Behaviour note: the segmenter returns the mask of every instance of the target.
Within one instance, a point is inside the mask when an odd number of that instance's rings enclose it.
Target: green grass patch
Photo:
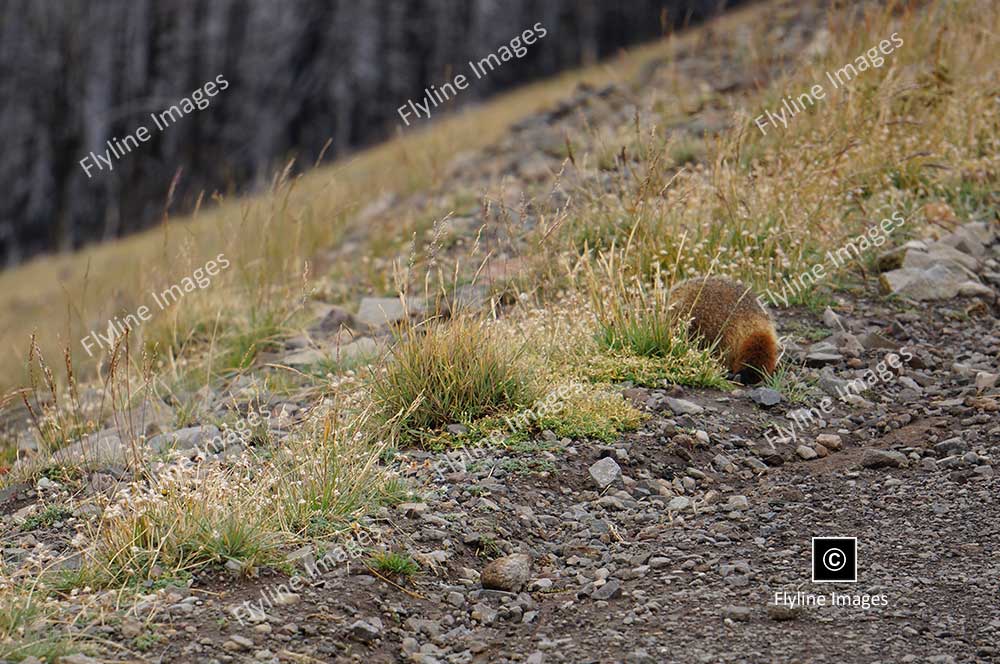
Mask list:
[[[380,504],[388,506],[395,506],[411,500],[415,495],[404,480],[394,477],[386,480],[381,487],[379,494],[379,500]]]
[[[782,359],[773,373],[762,381],[760,386],[770,388],[780,393],[784,399],[793,404],[798,404],[807,402],[814,398],[817,394],[814,383],[803,378],[795,366],[790,363],[786,359]]]
[[[72,516],[73,511],[63,506],[51,505],[47,505],[42,511],[27,518],[22,525],[22,530],[27,531],[31,531],[45,527],[50,527]]]
[[[416,575],[420,569],[419,565],[407,554],[398,552],[381,552],[373,555],[369,560],[369,566],[374,569],[382,573],[396,577],[409,578]]]
[[[591,380],[598,383],[613,383],[626,382],[645,387],[662,387],[666,384],[670,384],[726,390],[731,389],[731,384],[726,379],[724,370],[717,360],[708,350],[698,349],[691,349],[687,354],[668,363],[661,358],[637,356],[625,353],[610,353],[590,358],[585,368],[586,373]]]
[[[492,560],[504,555],[504,550],[494,538],[490,537],[481,537],[478,543],[476,553],[477,557],[483,558],[487,560]]]
[[[278,341],[284,332],[284,327],[276,315],[268,314],[260,317],[252,317],[246,324],[223,336],[221,340],[221,351],[217,360],[217,366],[224,371],[249,369],[260,352],[279,349]]]
[[[672,310],[666,276],[656,270],[651,280],[643,279],[629,267],[629,249],[619,251],[613,248],[585,264],[583,282],[596,318],[595,340],[598,349],[585,362],[585,375],[594,382],[614,382],[629,381],[637,385],[656,386],[665,381],[690,386],[724,388],[728,385],[723,367],[710,349],[702,347]]]
[[[644,415],[633,407],[618,394],[598,386],[570,383],[550,392],[546,397],[535,402],[531,407],[483,417],[465,424],[468,430],[460,434],[446,434],[439,436],[428,443],[431,448],[438,450],[492,445],[513,451],[533,452],[557,447],[556,443],[547,443],[538,439],[541,432],[548,431],[560,438],[599,440],[603,442],[613,441],[623,432],[636,428],[644,420]]]

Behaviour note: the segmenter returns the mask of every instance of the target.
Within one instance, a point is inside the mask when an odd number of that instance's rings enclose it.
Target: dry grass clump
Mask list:
[[[39,453],[50,454],[93,430],[103,414],[103,401],[81,400],[69,353],[64,354],[66,376],[64,388],[60,387],[51,366],[47,362],[33,335],[30,342],[27,360],[28,386],[7,396],[3,402],[4,407],[19,402],[25,407],[31,427],[26,435],[33,437]],[[8,454],[16,450],[7,448]]]
[[[496,326],[482,319],[460,317],[445,324],[433,321],[417,326],[406,326],[398,332],[391,360],[383,370],[374,376],[370,387],[377,416],[404,443],[414,442],[452,423],[470,422],[484,416],[529,405],[539,395],[532,376],[520,358],[522,350],[513,339],[505,337]]]
[[[274,535],[273,514],[261,509],[263,505],[274,506],[269,485],[260,478],[245,483],[235,472],[200,478],[194,468],[174,467],[175,472],[158,476],[152,485],[134,484],[124,490],[116,501],[107,508],[94,534],[94,545],[88,561],[93,576],[89,582],[98,586],[128,586],[141,581],[192,574],[211,564],[223,565],[231,561],[248,570],[272,559],[280,542]]]
[[[0,484],[30,480],[46,468],[38,463],[51,460],[54,453],[77,441],[83,448],[85,462],[90,461],[97,445],[88,435],[100,429],[102,425],[110,424],[134,455],[139,431],[145,423],[137,407],[153,396],[152,360],[146,353],[135,359],[130,353],[127,334],[112,348],[99,380],[80,388],[69,349],[63,352],[64,375],[58,377],[32,336],[26,364],[29,377],[28,386],[8,394],[0,402],[0,406],[13,408],[18,402],[22,405],[27,428],[20,433],[31,452],[25,452],[8,439],[5,445],[0,445]],[[66,472],[79,472],[82,468],[65,467]],[[15,471],[8,475],[7,462]],[[57,464],[48,466],[49,471],[56,468]]]
[[[281,551],[301,540],[302,536],[343,530],[363,515],[381,497],[382,471],[376,466],[381,448],[365,435],[367,414],[343,415],[337,408],[326,406],[280,448],[274,449],[266,460],[248,451],[230,465],[205,467],[181,459],[163,467],[154,475],[137,479],[118,489],[112,496],[82,545],[84,556],[84,568],[59,582],[60,586],[121,587],[149,580],[184,577],[211,565],[226,565],[235,570],[248,572],[261,565],[278,562]]]
[[[346,413],[338,409],[333,409],[288,440],[278,458],[290,467],[290,471],[283,473],[283,484],[280,488],[278,517],[281,531],[300,537],[342,531],[362,517],[375,505],[399,493],[400,487],[386,475],[386,469],[377,463],[387,444],[375,437],[377,427],[368,410],[357,413]]]

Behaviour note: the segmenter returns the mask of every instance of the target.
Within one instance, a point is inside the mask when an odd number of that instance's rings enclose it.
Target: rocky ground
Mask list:
[[[93,633],[116,661],[275,662],[380,661],[445,662],[1000,662],[1000,387],[1000,327],[995,290],[1000,284],[1000,239],[993,220],[960,225],[945,208],[940,215],[945,231],[880,256],[881,277],[839,292],[826,310],[794,307],[773,312],[794,371],[770,386],[723,391],[615,386],[648,416],[639,429],[612,443],[563,439],[545,430],[517,451],[481,448],[456,453],[404,450],[390,462],[415,494],[366,520],[364,534],[391,550],[408,552],[421,567],[414,576],[374,573],[354,548],[331,564],[326,555],[344,544],[310,545],[291,554],[289,568],[243,579],[226,568],[196,575],[190,585],[152,589]],[[453,167],[469,192],[505,180],[505,196],[522,230],[538,222],[527,195],[541,191],[558,205],[568,197],[552,182],[586,176],[563,170],[565,138],[589,124],[622,123],[660,98],[654,62],[632,88],[585,89],[551,112],[522,122],[503,143],[481,155],[460,155]],[[408,315],[396,299],[365,298],[354,313],[324,304],[314,325],[261,361],[303,368],[328,360],[355,365],[383,351],[388,323]],[[29,573],[43,565],[75,566],[61,556],[75,536],[73,511],[41,517],[36,505],[64,491],[58,476],[0,491],[4,567]],[[708,47],[696,57],[682,54],[672,65],[718,94],[735,94],[769,73],[746,71]],[[815,584],[811,576],[811,537],[857,537],[857,583]],[[128,450],[112,431],[63,452],[65,459],[86,451],[98,469],[87,481],[97,491]],[[170,431],[153,411],[146,430],[152,451],[191,448],[219,433],[211,424]],[[788,19],[785,57],[817,42],[818,9],[805,7]],[[729,114],[715,101],[695,108],[675,131],[701,136],[724,128]],[[858,606],[777,606],[776,595],[848,595]],[[474,206],[450,221],[449,233],[465,241],[492,218]],[[433,206],[436,193],[375,202],[362,216],[413,205]],[[307,408],[306,398],[269,400],[267,410],[294,419]],[[358,249],[351,237],[327,258],[331,262]],[[243,447],[230,445],[207,460],[221,464]],[[231,398],[254,381],[245,376],[227,388]],[[61,659],[70,664],[100,661],[78,653]],[[109,590],[101,602],[113,612],[119,597]]]
[[[543,433],[537,449],[512,454],[478,449],[458,456],[412,451],[400,457],[401,470],[420,491],[414,501],[383,509],[374,522],[383,544],[412,553],[423,571],[409,580],[380,578],[350,558],[288,588],[289,575],[273,573],[234,586],[227,572],[199,578],[193,589],[170,588],[151,598],[106,635],[122,641],[142,632],[148,619],[165,642],[151,651],[159,661],[410,661],[431,662],[892,661],[968,662],[1000,659],[1000,513],[996,467],[1000,454],[1000,400],[995,384],[1000,332],[995,318],[965,318],[962,299],[948,305],[894,305],[867,295],[844,298],[838,317],[797,310],[779,314],[779,327],[839,334],[840,345],[800,351],[817,388],[798,403],[771,403],[765,388],[727,393],[706,390],[625,388],[625,394],[651,416],[640,429],[612,445],[565,440]],[[787,441],[778,439],[775,423],[790,431],[791,413],[837,391],[829,381],[854,379],[895,352],[913,358],[853,404],[839,402],[832,413]],[[811,582],[810,537],[832,535],[858,537],[858,583],[820,586]],[[775,593],[885,595],[887,606],[776,607]],[[305,567],[322,554],[311,548],[294,556]],[[264,609],[252,614],[239,606],[245,601]]]

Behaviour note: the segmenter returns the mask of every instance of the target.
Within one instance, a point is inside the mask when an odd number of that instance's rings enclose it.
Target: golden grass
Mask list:
[[[737,113],[735,128],[719,135],[703,164],[676,169],[677,146],[659,129],[673,118],[672,110],[641,119],[632,146],[634,178],[617,180],[615,195],[579,191],[586,203],[565,226],[565,244],[584,255],[627,240],[635,227],[627,269],[651,277],[661,267],[682,278],[711,272],[738,277],[762,290],[825,261],[824,255],[898,211],[908,220],[889,242],[902,242],[924,224],[923,205],[944,200],[962,217],[997,218],[1000,171],[1000,118],[995,102],[1000,73],[994,63],[1000,11],[993,3],[970,1],[954,3],[934,3],[919,13],[888,8],[872,9],[856,24],[831,13],[829,49],[773,83],[761,94],[749,95]],[[824,75],[848,63],[896,31],[904,42],[879,69],[869,69],[842,88],[834,91]],[[779,108],[780,98],[807,90],[816,83],[826,83],[827,95],[816,106],[789,119],[787,128],[770,126],[765,137],[752,122],[755,115]],[[682,73],[663,88],[684,86]]]
[[[164,465],[156,476],[142,476],[124,485],[104,503],[100,519],[93,523],[82,542],[87,548],[82,571],[58,584],[122,587],[157,578],[182,578],[210,565],[234,564],[247,573],[263,564],[280,563],[282,549],[304,538],[347,530],[381,494],[384,476],[376,463],[382,448],[362,432],[365,413],[348,416],[336,406],[317,413],[280,448],[264,450],[267,458],[261,458],[250,448],[225,468],[209,470],[178,460]]]

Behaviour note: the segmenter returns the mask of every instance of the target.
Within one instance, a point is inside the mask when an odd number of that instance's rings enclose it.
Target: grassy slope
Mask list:
[[[98,585],[129,586],[152,577],[154,567],[171,577],[229,560],[248,565],[273,564],[283,550],[352,522],[386,496],[379,457],[385,451],[384,426],[431,435],[429,443],[469,444],[493,427],[491,420],[531,401],[537,389],[580,380],[659,379],[651,370],[674,363],[704,385],[716,379],[701,356],[663,324],[663,280],[709,269],[739,275],[762,287],[809,267],[821,254],[898,209],[914,220],[907,232],[928,219],[924,204],[947,201],[961,217],[995,218],[998,171],[995,46],[1000,14],[989,2],[934,3],[919,12],[875,12],[856,25],[831,18],[830,49],[763,91],[750,90],[733,102],[740,121],[703,150],[706,158],[693,168],[678,168],[685,155],[659,128],[691,99],[667,103],[674,91],[695,88],[678,67],[661,87],[650,90],[653,111],[639,119],[640,128],[603,126],[601,136],[627,145],[633,177],[612,179],[610,192],[602,168],[582,166],[573,192],[580,204],[555,215],[560,222],[540,264],[577,267],[570,278],[555,268],[543,273],[564,292],[535,309],[519,308],[501,320],[447,326],[399,345],[396,360],[376,376],[376,423],[363,405],[372,403],[367,386],[333,381],[297,386],[303,401],[336,394],[363,406],[351,412],[324,404],[282,445],[261,444],[266,457],[245,456],[236,465],[197,481],[182,474],[145,493],[139,478],[136,501],[114,501],[86,530],[90,558],[77,576],[43,584],[44,593]],[[337,215],[375,199],[381,191],[429,188],[457,146],[472,147],[497,136],[510,121],[566,93],[581,74],[573,74],[505,97],[483,107],[362,154],[339,174],[323,168],[267,195],[218,207],[196,223],[172,224],[168,238],[157,232],[89,252],[105,271],[118,260],[119,273],[104,273],[108,290],[134,276],[137,290],[169,241],[172,251],[191,254],[192,268],[219,251],[231,252],[235,268],[228,283],[207,290],[195,316],[177,321],[182,336],[192,321],[212,320],[218,310],[237,317],[256,305],[264,312],[288,295],[272,285],[297,274],[309,248],[330,246],[345,230]],[[761,137],[749,122],[783,95],[800,92],[897,29],[906,42],[889,67],[869,72],[846,91],[782,129]],[[610,439],[637,420],[618,396],[585,392],[541,425],[561,435]],[[672,49],[660,43],[584,75],[600,81],[627,78],[647,59]],[[40,288],[44,270],[83,269],[83,256],[46,259],[16,273]],[[0,599],[0,648],[18,635],[12,611],[2,612],[3,602],[26,603],[25,588],[9,585]],[[408,420],[394,417],[432,383],[438,398]],[[470,424],[472,438],[435,436],[448,421]],[[592,136],[580,135],[579,163],[605,147]],[[767,61],[766,43],[752,40],[747,62]],[[771,5],[724,19],[720,34]],[[519,353],[485,352],[505,348],[519,338]],[[478,325],[489,325],[494,334],[482,334]],[[513,442],[530,446],[531,435]]]
[[[728,97],[704,93],[703,77],[717,75],[718,63],[692,72],[691,60],[671,60],[649,87],[634,123],[583,129],[571,136],[577,153],[566,182],[574,207],[548,211],[547,241],[522,244],[546,293],[575,292],[591,304],[601,325],[602,349],[584,323],[557,333],[575,335],[577,356],[551,368],[553,352],[528,349],[540,371],[593,379],[654,381],[669,376],[718,385],[718,376],[702,355],[677,342],[663,321],[662,281],[712,271],[740,276],[762,290],[811,268],[822,256],[896,211],[909,221],[890,241],[898,243],[927,219],[926,204],[947,201],[962,218],[995,218],[998,170],[995,41],[987,27],[998,23],[995,8],[980,2],[936,3],[921,11],[878,10],[865,16],[858,30],[841,15],[830,16],[828,46],[761,91],[750,88]],[[460,146],[471,150],[501,135],[509,122],[563,97],[577,81],[627,81],[649,60],[685,49],[740,54],[736,71],[745,78],[767,69],[777,52],[761,8],[748,8],[681,39],[688,44],[655,43],[606,66],[541,83],[363,153],[345,164],[315,171],[289,182],[278,177],[271,193],[227,203],[157,230],[78,255],[42,259],[6,275],[10,335],[24,335],[37,326],[46,358],[58,357],[60,329],[77,359],[81,322],[149,304],[145,290],[174,281],[223,250],[234,266],[219,279],[142,326],[139,334],[160,344],[155,373],[189,402],[198,402],[196,388],[231,368],[249,368],[248,356],[278,336],[301,291],[307,258],[349,236],[362,240],[338,269],[363,271],[375,247],[396,256],[405,235],[387,243],[383,236],[408,220],[393,216],[373,222],[351,214],[386,191],[458,190],[462,182],[442,182],[442,170]],[[799,93],[898,30],[904,42],[881,69],[869,71],[813,109],[763,136],[751,119],[785,95]],[[735,127],[691,149],[660,129],[693,109],[717,106],[735,115]],[[100,427],[107,413],[81,417],[51,433],[56,447],[71,442],[79,432]],[[11,339],[10,366],[22,361]],[[682,166],[692,152],[703,155],[693,166]],[[531,338],[527,345],[545,346],[544,333]],[[199,420],[191,410],[176,425]],[[616,167],[617,154],[629,155],[628,163]],[[52,273],[62,273],[67,283],[55,284]],[[552,299],[539,304],[560,311]],[[807,299],[824,290],[807,288]]]
[[[510,124],[562,99],[581,81],[597,85],[629,79],[643,62],[668,53],[676,46],[663,42],[635,49],[611,61],[525,87],[426,126],[418,124],[388,142],[305,174],[291,186],[275,187],[268,192],[207,207],[196,215],[180,218],[122,240],[85,249],[77,254],[42,257],[0,275],[0,388],[7,389],[24,384],[24,368],[30,334],[37,330],[41,347],[48,357],[57,357],[68,344],[78,367],[92,366],[80,345],[80,338],[91,329],[105,329],[109,318],[151,302],[149,290],[160,291],[222,251],[240,268],[207,290],[203,310],[216,309],[237,292],[260,298],[260,284],[278,283],[302,271],[303,261],[316,250],[334,246],[342,236],[351,214],[386,192],[406,193],[439,183],[443,167],[456,153],[481,148],[499,138]],[[143,327],[169,326],[175,312],[170,311]],[[721,25],[735,25],[751,8],[724,18]],[[677,39],[679,47],[694,40],[694,33]],[[181,327],[191,324],[190,313],[181,312]],[[154,337],[172,336],[169,332],[148,332]]]

